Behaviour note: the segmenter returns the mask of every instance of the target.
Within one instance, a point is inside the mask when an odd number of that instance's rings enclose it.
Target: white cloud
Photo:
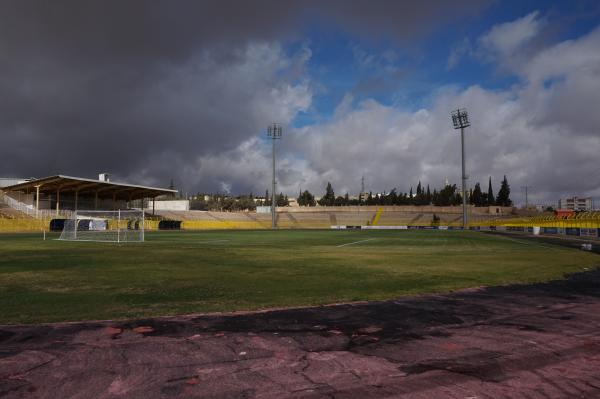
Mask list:
[[[533,114],[526,106],[527,100],[520,91],[495,92],[474,86],[463,91],[441,90],[431,108],[410,113],[372,101],[363,102],[357,109],[350,111],[325,125],[306,127],[293,132],[287,139],[295,152],[304,154],[305,162],[291,167],[308,167],[310,172],[302,170],[304,181],[303,186],[321,195],[327,181],[331,181],[337,194],[356,193],[360,186],[360,178],[364,174],[367,180],[367,190],[382,191],[396,187],[402,191],[407,191],[419,181],[439,188],[446,178],[455,183],[460,183],[460,137],[450,126],[449,113],[457,104],[467,107],[471,115],[472,127],[467,129],[467,167],[472,187],[478,180],[485,188],[488,176],[492,175],[494,188],[498,190],[501,177],[506,174],[512,186],[513,199],[521,200],[520,185],[534,185],[533,199],[550,204],[563,195],[596,195],[600,186],[600,177],[597,173],[597,155],[600,151],[600,136],[578,136],[572,133],[574,126],[566,127],[556,124],[546,127],[533,122],[544,115]]]
[[[600,65],[600,28],[598,28],[588,34],[576,40],[568,40],[538,52],[532,56],[519,72],[530,82],[542,82],[548,79],[554,79],[578,73],[597,73]]]
[[[536,36],[537,36],[543,26],[543,22],[538,18],[539,12],[535,11],[527,15],[514,21],[495,25],[490,31],[480,38],[479,43],[483,50],[487,51],[490,56],[503,58],[513,55],[517,50],[521,49]]]

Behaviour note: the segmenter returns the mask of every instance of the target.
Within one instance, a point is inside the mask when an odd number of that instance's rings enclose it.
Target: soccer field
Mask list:
[[[288,231],[148,232],[146,242],[125,244],[55,241],[53,236],[43,242],[41,235],[19,234],[0,236],[0,324],[127,318],[206,312],[262,309],[266,308],[323,304],[351,301],[388,299],[405,295],[448,291],[467,287],[544,281],[600,265],[598,256],[587,252],[509,237],[458,231]]]

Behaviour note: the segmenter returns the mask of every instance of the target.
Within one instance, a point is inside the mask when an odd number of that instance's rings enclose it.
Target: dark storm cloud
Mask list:
[[[422,1],[414,3],[379,1],[204,1],[64,1],[5,1],[0,4],[0,125],[2,133],[0,152],[0,175],[37,176],[58,173],[91,176],[100,171],[110,171],[124,178],[137,177],[147,182],[164,184],[199,155],[227,153],[256,133],[273,118],[288,119],[310,99],[307,88],[297,83],[298,77],[284,79],[281,70],[295,71],[301,61],[285,55],[276,42],[301,39],[304,21],[318,21],[369,39],[385,34],[407,43],[440,23],[480,9],[481,1],[472,8],[470,2]],[[290,99],[287,109],[270,97],[273,92]]]

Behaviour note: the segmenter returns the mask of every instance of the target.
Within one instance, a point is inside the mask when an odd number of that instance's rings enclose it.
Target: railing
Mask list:
[[[34,205],[29,205],[19,201],[11,197],[4,192],[0,191],[0,199],[7,205],[11,208],[21,212],[28,216],[38,219],[49,219],[57,217],[57,213],[56,210],[45,209],[41,210],[36,210]],[[58,213],[58,217],[66,218],[70,218],[72,214],[72,211],[66,210],[60,210]]]
[[[0,192],[0,198],[5,204],[11,208],[19,211],[29,216],[35,216],[35,210],[33,206],[29,206],[14,199],[7,195],[3,192]]]

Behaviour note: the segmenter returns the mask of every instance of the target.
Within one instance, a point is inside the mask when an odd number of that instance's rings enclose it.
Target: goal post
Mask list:
[[[70,219],[65,220],[64,226],[59,240],[72,241],[125,242],[143,242],[145,238],[144,227],[144,212],[140,210],[91,211],[85,210],[74,211]]]

